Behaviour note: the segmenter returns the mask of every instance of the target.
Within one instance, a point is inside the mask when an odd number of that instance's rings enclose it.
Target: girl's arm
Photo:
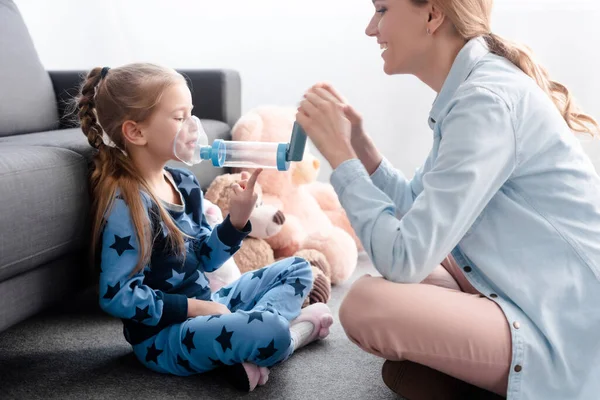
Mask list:
[[[189,194],[186,206],[191,209],[195,209],[200,210],[201,222],[200,232],[192,242],[192,249],[200,262],[202,267],[205,272],[213,272],[219,268],[238,251],[244,238],[251,232],[251,224],[249,220],[242,230],[238,230],[232,225],[229,215],[225,218],[223,222],[211,227],[207,220],[203,207],[203,194],[199,183],[194,175],[189,171],[185,170],[181,170],[182,178],[187,180],[189,184],[186,188]]]
[[[103,310],[117,318],[130,319],[149,326],[165,326],[175,323],[183,322],[188,316],[188,301],[187,296],[180,294],[170,294],[163,291],[152,289],[144,283],[144,275],[143,271],[131,275],[139,260],[139,246],[131,217],[130,211],[125,202],[121,198],[117,197],[106,223],[102,237],[100,285],[100,305]]]

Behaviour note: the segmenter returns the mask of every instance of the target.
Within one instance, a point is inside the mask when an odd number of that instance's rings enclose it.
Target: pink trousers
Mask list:
[[[465,278],[450,255],[420,284],[401,284],[388,281],[380,277],[364,276],[354,283],[342,304],[339,313],[341,323],[349,339],[367,352],[391,361],[408,360],[431,368],[502,396],[506,396],[509,370],[512,356],[509,324],[499,306],[479,293]]]

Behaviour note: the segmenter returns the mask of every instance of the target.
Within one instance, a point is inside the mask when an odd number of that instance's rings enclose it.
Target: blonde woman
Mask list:
[[[330,178],[355,229],[381,277],[363,277],[355,283],[340,308],[340,319],[349,338],[364,350],[386,359],[382,378],[391,389],[409,399],[501,397],[512,399],[597,399],[600,386],[600,180],[574,133],[598,133],[598,123],[577,109],[567,88],[552,80],[527,49],[493,34],[489,26],[493,0],[374,0],[375,13],[365,31],[385,49],[382,55],[386,74],[413,74],[438,93],[427,121],[435,138],[428,158],[410,181],[385,160],[362,128],[362,117],[328,84],[318,84],[308,90],[296,118],[335,171]]]

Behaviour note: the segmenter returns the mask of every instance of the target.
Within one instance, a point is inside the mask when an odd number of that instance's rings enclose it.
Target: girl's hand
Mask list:
[[[191,318],[199,316],[216,315],[227,314],[231,314],[231,311],[224,305],[220,303],[212,301],[207,301],[190,298],[188,298],[188,317]]]
[[[259,168],[254,171],[248,179],[249,173],[245,171],[241,174],[242,180],[232,185],[233,193],[230,198],[229,206],[230,212],[230,220],[232,224],[236,229],[241,230],[245,227],[255,206],[258,196],[254,190],[256,181],[258,176],[263,170]]]
[[[324,88],[320,87],[313,87],[304,95],[305,99],[301,102],[296,115],[296,119],[313,143],[334,169],[343,162],[356,156],[351,144],[352,126],[345,114],[346,105],[342,104],[337,98]]]

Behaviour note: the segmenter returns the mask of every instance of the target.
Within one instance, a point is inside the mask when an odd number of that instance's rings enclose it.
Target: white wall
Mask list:
[[[385,155],[409,177],[425,158],[431,143],[431,135],[426,119],[435,94],[415,78],[404,76],[388,77],[383,73],[379,47],[374,40],[364,35],[364,28],[374,11],[370,0],[104,0],[16,0],[32,35],[42,61],[47,69],[86,69],[96,66],[113,66],[134,61],[151,61],[179,68],[233,68],[241,73],[243,84],[243,112],[262,104],[296,105],[306,89],[319,80],[329,80],[364,114],[367,128]],[[497,0],[492,28],[495,33],[526,43],[533,49],[555,77],[569,87],[586,111],[600,119],[600,24],[600,3],[596,0]],[[600,167],[600,146],[588,147]],[[331,171],[324,165],[320,179],[326,179]]]

